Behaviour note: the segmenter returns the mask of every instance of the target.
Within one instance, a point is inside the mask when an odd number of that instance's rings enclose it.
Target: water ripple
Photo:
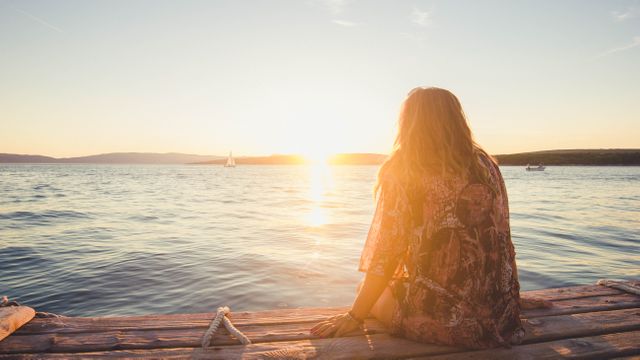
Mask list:
[[[0,292],[43,311],[85,316],[126,314],[204,312],[226,303],[236,310],[252,310],[284,307],[349,305],[362,275],[356,271],[360,253],[374,208],[371,191],[377,168],[369,166],[333,166],[323,173],[301,166],[249,166],[232,169],[204,166],[90,165],[0,165],[0,262],[2,269]],[[591,282],[604,277],[625,278],[640,277],[640,238],[636,228],[640,211],[640,167],[551,167],[542,174],[527,173],[517,166],[502,168],[510,199],[512,234],[516,249],[521,285],[524,290]]]

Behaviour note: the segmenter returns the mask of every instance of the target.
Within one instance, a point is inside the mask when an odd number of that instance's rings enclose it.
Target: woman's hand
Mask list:
[[[310,331],[310,334],[325,338],[330,337],[340,337],[359,328],[360,324],[350,316],[347,314],[342,314],[340,315],[334,316],[325,321],[323,321],[315,325]]]

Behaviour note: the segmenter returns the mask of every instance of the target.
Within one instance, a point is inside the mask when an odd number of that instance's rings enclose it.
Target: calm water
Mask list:
[[[365,166],[310,167],[300,166],[247,166],[231,169],[215,166],[63,165],[0,165],[0,293],[41,310],[70,315],[97,315],[196,312],[213,311],[218,305],[227,304],[237,311],[286,307],[347,305],[352,301],[355,287],[363,276],[355,270],[374,207],[371,191],[377,167]],[[510,198],[513,238],[516,248],[522,288],[531,289],[595,282],[598,278],[640,278],[640,167],[551,167],[540,173],[528,173],[519,167],[502,167]]]

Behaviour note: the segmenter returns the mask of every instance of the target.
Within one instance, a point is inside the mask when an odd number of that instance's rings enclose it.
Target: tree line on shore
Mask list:
[[[495,155],[500,165],[510,165],[521,166],[542,164],[547,165],[559,165],[613,166],[617,165],[626,166],[640,165],[640,149],[574,149],[570,150],[554,150]],[[226,162],[226,157],[222,156],[185,154],[177,153],[113,153],[79,157],[57,158],[39,155],[28,155],[0,153],[0,163],[50,163],[75,164],[79,163],[96,164],[182,164],[221,165]],[[307,159],[299,155],[273,155],[269,156],[237,157],[235,159],[237,165],[294,165],[310,163]],[[339,165],[379,165],[386,159],[386,155],[373,153],[349,153],[330,156],[327,160],[328,164]]]

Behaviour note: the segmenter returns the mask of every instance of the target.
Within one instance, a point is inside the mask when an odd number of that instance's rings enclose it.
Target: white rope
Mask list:
[[[605,279],[601,279],[597,281],[597,285],[599,285],[617,289],[636,295],[640,295],[640,287],[629,284],[629,283],[612,280]]]
[[[209,327],[205,333],[202,340],[202,348],[208,347],[210,343],[213,336],[219,327],[221,322],[223,323],[225,327],[229,332],[231,334],[243,344],[246,345],[251,344],[251,341],[241,332],[236,328],[226,316],[230,311],[229,307],[226,306],[217,308],[216,316],[212,320]]]

